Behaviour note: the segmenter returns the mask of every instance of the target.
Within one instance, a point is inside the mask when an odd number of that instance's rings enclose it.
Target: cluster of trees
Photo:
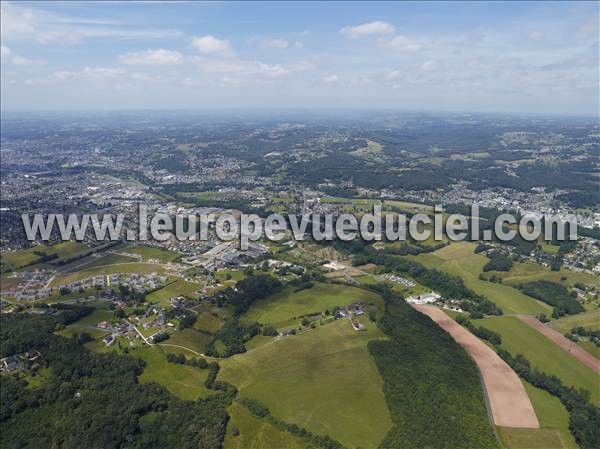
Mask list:
[[[484,327],[479,327],[473,324],[467,317],[463,315],[459,315],[456,319],[456,323],[457,322],[466,328],[472,333],[478,337],[482,339],[486,340],[495,345],[501,345],[502,341],[501,335]]]
[[[593,330],[591,329],[587,329],[581,326],[576,326],[571,329],[570,333],[566,334],[567,338],[569,338],[574,341],[578,341],[582,337],[587,338],[597,346],[600,347],[600,331]]]
[[[317,435],[295,424],[291,424],[273,416],[267,406],[256,400],[248,398],[239,398],[238,402],[245,406],[253,415],[267,420],[273,425],[281,430],[286,431],[305,440],[311,445],[324,449],[345,449],[342,444],[328,436]]]
[[[283,286],[282,282],[274,277],[267,274],[258,274],[250,273],[246,278],[237,282],[234,289],[230,287],[222,291],[218,298],[217,298],[219,305],[231,304],[235,307],[234,314],[236,317],[241,315],[246,312],[253,303],[258,300],[271,295],[281,290]]]
[[[185,355],[181,353],[177,354],[167,353],[166,358],[169,363],[180,364],[185,364],[196,367],[202,369],[206,369],[208,366],[208,362],[203,358],[193,358],[187,359]]]
[[[498,349],[498,355],[504,360],[524,379],[536,387],[547,391],[554,396],[558,397],[569,412],[569,428],[581,449],[595,449],[600,447],[600,409],[590,402],[590,393],[586,390],[565,386],[558,377],[541,372],[533,368],[528,360],[522,355],[513,356],[506,350]]]
[[[48,369],[48,375],[41,384],[33,387],[15,375],[0,376],[0,427],[0,446],[8,448],[26,448],[59,447],[67,449],[98,447],[110,449],[123,447],[144,449],[153,448],[159,449],[221,448],[228,420],[223,395],[219,394],[193,402],[180,400],[156,383],[140,384],[137,379],[144,369],[144,361],[111,353],[101,354],[90,352],[76,340],[64,338],[52,333],[58,325],[66,325],[80,315],[83,311],[65,310],[49,316],[40,317],[23,314],[1,317],[0,335],[2,343],[2,357],[35,348],[43,355],[36,361]]]
[[[511,270],[513,264],[511,259],[503,253],[499,251],[493,251],[488,254],[489,260],[484,266],[483,269],[484,272],[493,271],[504,271],[506,272]]]
[[[246,352],[244,343],[248,341],[260,332],[260,327],[258,323],[253,323],[248,325],[244,325],[237,319],[235,318],[228,321],[215,333],[213,338],[208,344],[204,352],[207,355],[213,357],[228,357],[234,354]],[[221,350],[217,350],[217,344],[222,346]]]
[[[385,312],[378,323],[389,339],[371,341],[368,346],[384,382],[385,398],[394,424],[379,447],[387,448],[420,449],[428,447],[439,449],[497,449],[498,445],[487,417],[478,371],[474,363],[459,345],[431,319],[413,309],[397,297],[385,286],[381,290],[386,300]]]
[[[357,264],[372,263],[384,266],[385,271],[407,273],[420,283],[432,289],[437,291],[445,297],[450,298],[462,299],[461,309],[472,312],[476,311],[484,314],[497,315],[502,314],[502,311],[493,303],[486,298],[475,293],[465,285],[463,280],[459,277],[450,275],[444,272],[434,269],[429,269],[415,261],[404,259],[384,251],[377,251],[367,247],[362,247],[360,253],[358,253],[353,262]]]
[[[540,280],[518,285],[518,287],[523,293],[546,303],[554,308],[552,316],[555,318],[568,314],[573,315],[581,312],[585,310],[583,306],[576,299],[576,292],[570,293],[565,286],[552,282],[544,280]]]

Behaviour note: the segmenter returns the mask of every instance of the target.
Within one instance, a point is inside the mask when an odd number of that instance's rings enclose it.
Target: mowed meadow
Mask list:
[[[373,292],[363,289],[344,285],[316,283],[313,287],[297,291],[293,287],[289,287],[277,294],[259,301],[253,305],[244,317],[245,321],[269,324],[278,327],[282,325],[289,325],[290,320],[307,315],[319,313],[332,309],[337,306],[343,306],[358,302],[371,303],[382,305],[383,301],[380,296]]]
[[[245,353],[220,361],[221,369],[218,379],[233,383],[240,391],[241,396],[259,400],[269,407],[273,415],[288,422],[296,424],[317,434],[328,435],[350,448],[376,448],[391,426],[391,420],[383,392],[383,382],[367,348],[369,340],[386,338],[376,325],[365,320],[366,330],[358,333],[347,319],[342,319],[292,337],[288,337],[267,343]]]
[[[536,315],[542,313],[551,315],[552,307],[524,294],[518,290],[508,285],[487,282],[478,278],[488,260],[484,254],[474,254],[475,244],[467,242],[454,242],[449,245],[433,252],[408,257],[424,265],[428,268],[434,268],[462,278],[466,286],[489,299],[502,309],[505,314],[519,313]]]

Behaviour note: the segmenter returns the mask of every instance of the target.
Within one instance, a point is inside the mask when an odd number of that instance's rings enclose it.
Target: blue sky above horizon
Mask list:
[[[265,108],[340,108],[485,111],[494,112],[538,112],[597,115],[599,106],[598,3],[494,2],[414,2],[395,3],[325,2],[289,3],[261,2],[209,3],[161,2],[1,2],[2,34],[1,109],[50,110]]]

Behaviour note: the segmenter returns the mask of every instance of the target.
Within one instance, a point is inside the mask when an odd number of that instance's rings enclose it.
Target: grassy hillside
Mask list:
[[[277,294],[255,303],[245,316],[246,320],[267,323],[277,326],[295,317],[331,310],[336,306],[341,306],[361,301],[366,303],[373,302],[381,303],[381,298],[375,293],[361,289],[344,285],[326,284],[316,284],[311,288],[295,292],[292,286]]]
[[[483,267],[489,261],[486,256],[474,253],[475,244],[467,242],[455,242],[439,250],[429,253],[424,253],[417,256],[410,256],[410,258],[419,262],[429,268],[435,268],[460,277],[464,280],[467,287],[491,300],[507,314],[512,313],[534,314],[545,313],[549,315],[553,312],[551,307],[526,295],[507,285],[493,283],[477,279]]]
[[[253,415],[241,404],[234,402],[227,410],[230,416],[230,420],[224,444],[225,449],[306,449],[306,443],[303,439],[296,437],[289,433],[278,429],[266,420],[257,417]],[[234,436],[233,432],[234,427],[238,430],[239,434]]]
[[[181,279],[179,279],[154,292],[146,296],[146,300],[151,303],[156,303],[163,302],[165,306],[170,298],[180,296],[194,296],[194,293],[200,289],[201,285],[185,281]]]
[[[596,330],[600,330],[600,309],[595,309],[593,310],[575,315],[565,316],[557,320],[552,321],[552,326],[564,333],[566,332],[570,332],[573,327],[582,326],[588,329]]]
[[[349,320],[340,320],[299,335],[284,338],[222,361],[219,379],[232,383],[239,388],[241,396],[259,400],[269,407],[273,415],[288,422],[296,424],[320,435],[328,435],[350,448],[375,448],[390,429],[391,422],[382,391],[382,381],[375,365],[367,350],[367,343],[371,340],[385,337],[373,323],[365,323],[368,330],[358,333],[353,329]]]
[[[181,399],[190,400],[194,400],[200,397],[206,397],[212,393],[204,387],[204,382],[208,374],[208,370],[185,365],[174,364],[167,362],[165,354],[162,349],[155,347],[144,347],[130,351],[130,355],[141,359],[145,361],[146,365],[142,374],[139,378],[141,383],[156,382],[162,385],[175,395]]]
[[[134,247],[129,247],[124,250],[125,252],[135,254],[142,256],[143,260],[154,259],[158,260],[162,262],[168,262],[177,259],[180,255],[179,253],[163,249],[146,246],[132,246]]]
[[[502,347],[514,355],[522,354],[531,362],[533,367],[550,374],[556,375],[567,385],[586,389],[590,391],[593,403],[597,405],[600,403],[600,390],[597,375],[588,367],[573,357],[537,331],[533,329],[516,317],[504,316],[500,317],[486,318],[474,321],[478,326],[482,326],[498,333],[502,336]]]

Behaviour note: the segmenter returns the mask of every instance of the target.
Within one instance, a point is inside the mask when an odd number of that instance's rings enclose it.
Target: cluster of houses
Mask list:
[[[11,274],[11,278],[18,278],[19,281],[17,286],[6,291],[2,291],[2,296],[14,296],[18,299],[38,299],[48,297],[51,293],[51,289],[45,286],[50,283],[56,272],[54,270],[42,269],[36,269],[34,270],[26,270],[22,272],[14,272]]]
[[[245,250],[240,250],[238,242],[233,241],[218,244],[200,256],[194,257],[186,260],[186,262],[196,265],[200,265],[209,271],[213,271],[219,268],[242,266],[246,265],[267,254],[269,250],[267,246],[259,243],[252,242],[248,243],[248,248]]]
[[[412,280],[393,274],[384,274],[379,277],[381,280],[385,280],[408,287],[408,288],[413,287],[416,285]]]
[[[160,275],[154,272],[149,274],[127,273],[115,273],[104,276],[103,275],[87,278],[64,286],[70,289],[84,289],[98,286],[102,287],[107,286],[118,286],[120,285],[128,287],[132,290],[142,292],[155,289],[166,282],[168,276]]]
[[[0,372],[4,372],[11,373],[19,371],[35,363],[35,362],[42,354],[37,350],[33,349],[23,353],[10,356],[0,359]]]

